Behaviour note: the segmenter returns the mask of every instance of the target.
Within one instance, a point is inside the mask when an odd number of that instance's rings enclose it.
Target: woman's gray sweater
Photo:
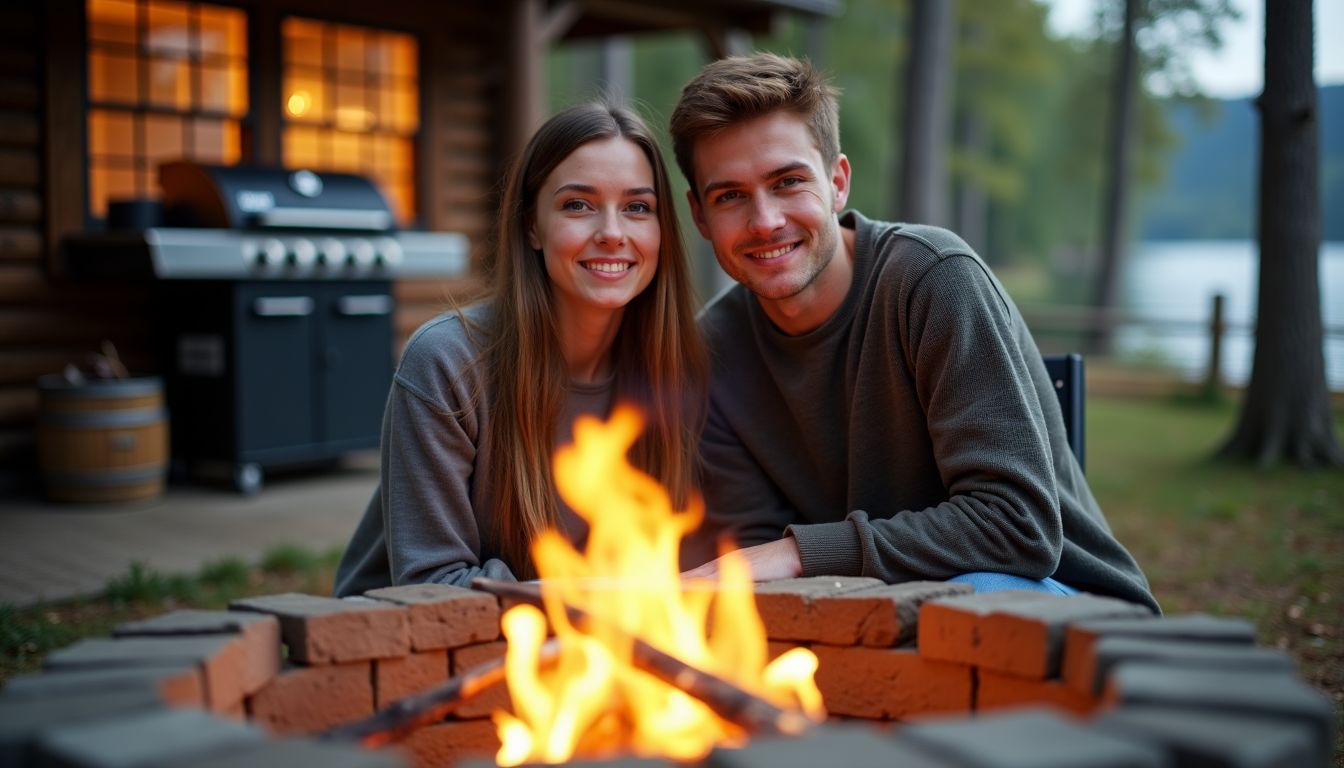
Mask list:
[[[479,341],[490,306],[480,304],[463,311],[475,329],[474,334],[454,311],[427,322],[407,342],[388,397],[382,429],[380,482],[337,568],[335,595],[354,595],[378,587],[414,583],[441,583],[466,587],[475,576],[514,580],[513,570],[492,546],[494,495],[479,472],[491,415],[491,393],[485,388]],[[586,412],[606,418],[612,405],[613,380],[593,384],[571,383],[566,408],[556,427],[557,446],[570,441],[573,418]],[[570,539],[580,545],[587,534],[586,523],[561,503],[561,527]]]

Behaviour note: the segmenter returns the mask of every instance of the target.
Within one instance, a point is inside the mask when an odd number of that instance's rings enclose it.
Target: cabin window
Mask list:
[[[416,217],[415,178],[415,143],[420,124],[418,43],[413,35],[301,18],[287,18],[282,25],[284,72],[282,113],[284,120],[282,156],[285,167],[358,173],[372,178],[386,197],[399,224],[409,225]]]
[[[180,158],[220,164],[237,164],[241,154],[241,125],[248,112],[246,16],[242,10],[201,3],[160,0],[87,0],[88,69],[88,209],[93,217],[104,218],[109,200],[158,197],[157,165]]]

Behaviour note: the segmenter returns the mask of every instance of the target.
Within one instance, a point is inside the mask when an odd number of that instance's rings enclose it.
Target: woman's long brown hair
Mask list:
[[[496,502],[496,549],[520,579],[536,576],[529,545],[541,531],[558,523],[558,506],[551,461],[557,421],[565,400],[569,377],[555,322],[552,291],[542,255],[529,246],[527,234],[535,218],[539,188],[555,167],[580,146],[594,140],[623,137],[643,151],[653,170],[660,235],[659,261],[652,283],[625,307],[622,324],[612,345],[615,400],[635,404],[645,413],[646,430],[631,450],[632,463],[665,485],[678,508],[687,505],[693,493],[696,447],[707,398],[707,359],[694,322],[688,268],[664,161],[644,121],[625,108],[597,103],[573,107],[552,117],[533,136],[508,177],[501,205],[492,278],[494,308],[486,330],[486,380],[494,407],[480,468]]]

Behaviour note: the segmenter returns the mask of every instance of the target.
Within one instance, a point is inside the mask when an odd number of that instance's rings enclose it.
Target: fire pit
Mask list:
[[[557,454],[557,484],[572,507],[590,521],[588,554],[582,556],[557,537],[542,537],[534,551],[543,585],[480,584],[487,592],[438,585],[394,586],[348,600],[290,593],[234,601],[229,611],[181,611],[121,626],[113,639],[87,639],[47,657],[46,673],[13,680],[0,697],[0,763],[7,765],[380,765],[451,766],[606,760],[608,765],[800,766],[837,765],[924,766],[1325,766],[1332,757],[1336,716],[1331,702],[1301,681],[1282,651],[1256,647],[1248,621],[1199,615],[1154,618],[1145,607],[1094,595],[1057,596],[1034,592],[970,593],[968,587],[935,581],[887,585],[870,578],[813,577],[752,586],[744,565],[728,559],[715,590],[683,590],[676,574],[676,544],[696,515],[673,512],[658,489],[623,463],[639,420],[619,409],[609,424],[577,423],[578,448]]]
[[[813,578],[762,585],[756,596],[773,653],[803,642],[818,656],[816,681],[832,720],[797,739],[757,739],[745,748],[716,750],[704,766],[815,766],[817,754],[836,765],[859,765],[882,754],[883,765],[1169,765],[1204,757],[1209,765],[1329,765],[1336,714],[1327,699],[1301,681],[1279,651],[1255,647],[1249,622],[1199,615],[1144,618],[1132,606],[1100,598],[1011,593],[949,595],[944,583],[883,585],[860,579]],[[368,716],[393,701],[442,683],[452,675],[504,654],[497,598],[470,590],[424,585],[389,588],[347,600],[289,593],[237,601],[228,612],[179,611],[120,627],[115,638],[85,640],[49,655],[45,673],[13,679],[0,696],[0,762],[6,765],[202,764],[252,766],[274,752],[276,764],[385,765],[447,766],[490,760],[500,744],[489,712],[508,703],[502,684],[489,688],[440,722],[420,728],[399,742],[369,751],[302,739]],[[112,764],[94,759],[138,745],[147,760]],[[1118,750],[1129,762],[1102,762]],[[1059,746],[1052,763],[1038,751]]]

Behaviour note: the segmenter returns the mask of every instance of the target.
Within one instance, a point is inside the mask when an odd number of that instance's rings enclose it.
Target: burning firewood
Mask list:
[[[718,676],[697,668],[653,646],[640,638],[631,636],[632,662],[637,668],[698,698],[719,716],[753,734],[759,733],[796,735],[805,730],[812,722],[800,712],[782,709]],[[472,581],[472,588],[507,599],[540,607],[544,604],[539,585],[507,582],[484,578],[477,578]],[[580,625],[588,624],[594,620],[585,611],[566,605],[566,611],[572,623]]]
[[[401,739],[417,728],[438,721],[489,687],[505,679],[505,660],[500,658],[477,665],[431,689],[399,699],[367,718],[337,726],[322,733],[318,738],[337,741],[356,741],[366,748],[375,748]],[[552,662],[558,657],[559,645],[558,640],[550,640],[542,647],[542,661]]]

